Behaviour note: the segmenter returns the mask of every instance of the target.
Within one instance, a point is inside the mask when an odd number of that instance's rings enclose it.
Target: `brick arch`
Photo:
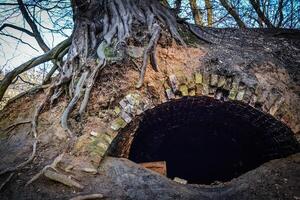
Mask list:
[[[166,130],[176,126],[187,127],[191,124],[200,122],[205,124],[209,127],[206,131],[211,132],[213,128],[211,127],[215,122],[219,127],[220,140],[214,140],[217,138],[210,138],[210,140],[220,141],[224,140],[225,144],[220,143],[225,152],[232,144],[230,140],[235,140],[237,144],[233,147],[237,149],[242,148],[250,150],[243,155],[236,155],[230,156],[228,152],[228,159],[237,159],[233,156],[242,156],[240,162],[249,162],[247,167],[239,169],[241,173],[256,167],[265,162],[272,159],[284,157],[294,153],[299,152],[299,145],[289,127],[288,127],[270,115],[256,109],[242,102],[236,101],[222,101],[209,97],[202,96],[198,97],[185,97],[169,101],[165,103],[158,105],[151,109],[147,110],[142,114],[136,117],[123,129],[119,133],[108,150],[108,154],[112,156],[129,158],[137,162],[142,162],[159,161],[167,150],[161,147],[163,141],[167,141],[167,138],[171,136],[172,131]],[[199,126],[200,132],[204,130],[206,126]],[[209,183],[211,180],[206,177],[204,183]],[[180,141],[180,138],[176,136],[173,140]],[[222,128],[227,135],[221,135]],[[154,153],[158,151],[162,151],[162,155]],[[230,163],[225,164],[229,170]],[[191,180],[192,182],[197,183],[197,180]],[[229,125],[233,120],[233,126]],[[170,147],[174,144],[166,144]],[[189,135],[182,136],[183,139]],[[177,150],[179,144],[173,143],[177,146]],[[182,146],[182,150],[187,147]],[[231,154],[235,153],[232,149]],[[170,175],[172,179],[174,175]],[[228,175],[229,178],[234,178]],[[222,123],[228,124],[226,126]],[[224,181],[227,180],[225,176]],[[177,155],[183,157],[182,155]]]

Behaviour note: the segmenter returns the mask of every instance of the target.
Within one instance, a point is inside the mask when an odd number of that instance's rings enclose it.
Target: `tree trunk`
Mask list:
[[[246,26],[242,20],[241,19],[239,15],[233,7],[232,4],[231,6],[227,0],[220,0],[220,2],[222,5],[232,17],[233,17],[240,28],[246,28]]]
[[[201,13],[196,1],[197,0],[189,0],[190,5],[192,12],[195,24],[201,26],[203,25],[202,17],[202,13]]]
[[[184,44],[177,30],[177,25],[176,18],[167,7],[163,6],[159,0],[150,0],[146,1],[136,0],[93,0],[89,1],[81,0],[73,0],[72,4],[74,15],[74,25],[73,38],[65,64],[61,67],[58,81],[54,83],[55,88],[51,101],[52,102],[62,94],[62,90],[68,86],[68,93],[71,99],[62,116],[61,123],[63,128],[68,131],[71,137],[73,136],[72,130],[68,126],[68,119],[70,114],[77,104],[80,104],[78,112],[79,117],[84,113],[87,105],[91,90],[100,70],[109,64],[107,51],[116,54],[120,51],[125,50],[130,38],[131,44],[143,44],[148,43],[144,50],[143,60],[140,78],[136,87],[142,87],[147,65],[149,60],[153,68],[157,67],[155,53],[156,46],[159,39],[162,34],[166,34],[170,35],[181,44]],[[138,36],[140,32],[144,33],[143,37]]]
[[[250,0],[250,2],[252,6],[256,12],[258,16],[265,24],[268,28],[274,28],[273,24],[270,21],[261,10],[260,7],[260,5],[259,1],[255,0]]]
[[[213,10],[212,5],[210,0],[205,0],[205,5],[207,12],[207,17],[208,27],[212,27],[213,21]]]

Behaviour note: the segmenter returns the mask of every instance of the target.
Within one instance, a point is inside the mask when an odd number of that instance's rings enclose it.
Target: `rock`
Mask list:
[[[122,99],[119,103],[119,105],[123,108],[125,108],[128,103],[127,103],[125,99]]]
[[[118,115],[122,112],[121,111],[120,107],[116,106],[115,105],[114,112],[117,116]]]
[[[236,100],[241,101],[243,100],[245,94],[245,90],[241,90],[240,92],[239,90],[236,96]]]
[[[175,75],[170,75],[169,77],[169,81],[172,89],[175,94],[179,89],[179,85],[178,87],[179,84],[177,79]]]
[[[216,74],[211,74],[211,78],[210,83],[211,86],[218,86],[218,75]]]
[[[195,75],[195,83],[198,84],[202,84],[203,82],[203,77],[201,73],[200,72],[196,72]]]
[[[239,81],[236,79],[234,80],[233,81],[231,87],[231,89],[229,95],[229,99],[234,100],[235,100],[238,92],[239,85]]]
[[[116,131],[117,131],[123,128],[127,125],[126,121],[124,120],[120,117],[116,119],[112,122],[111,126],[111,130],[112,129]]]
[[[232,82],[232,78],[231,77],[227,77],[225,83],[223,87],[225,90],[230,90],[231,88]]]
[[[166,89],[165,91],[168,99],[174,99],[175,97],[175,96],[171,89]]]
[[[203,95],[208,95],[209,93],[209,88],[208,84],[203,84],[202,87],[203,85],[202,92]]]
[[[173,180],[178,183],[183,184],[187,184],[187,181],[183,179],[177,177],[176,176]]]
[[[225,76],[219,76],[218,83],[217,87],[218,86],[220,88],[224,87],[226,83],[226,79]]]
[[[133,105],[138,105],[139,103],[139,99],[140,97],[138,95],[134,94],[129,94],[125,97],[126,99],[129,104],[135,106]]]
[[[89,134],[95,137],[99,136],[98,135],[98,133],[94,131],[93,131]]]
[[[196,96],[196,90],[192,89],[194,90],[192,90],[189,92],[189,96]]]
[[[182,96],[188,96],[189,94],[187,85],[181,85],[179,91],[180,91]]]
[[[210,74],[208,72],[204,72],[203,74],[203,78],[202,82],[203,80],[203,84],[205,84],[209,85],[210,83]]]
[[[271,108],[270,107],[269,113],[274,116],[277,112],[282,104],[285,100],[285,98],[284,97],[280,97],[279,100],[277,100]]]
[[[127,113],[123,111],[122,113],[121,111],[121,116],[123,120],[127,123],[129,123],[133,120],[132,119]]]

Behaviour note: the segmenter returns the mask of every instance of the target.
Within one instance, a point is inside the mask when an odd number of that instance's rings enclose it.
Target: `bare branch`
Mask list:
[[[19,5],[20,10],[27,23],[28,23],[32,30],[35,38],[37,41],[39,45],[45,53],[46,52],[50,50],[50,49],[46,44],[42,38],[40,33],[36,25],[30,17],[22,0],[17,0]]]
[[[1,31],[5,28],[7,27],[15,29],[25,33],[30,36],[34,37],[34,34],[30,31],[24,28],[13,25],[11,24],[5,23],[0,27],[0,31]]]
[[[68,39],[62,42],[54,48],[46,53],[40,56],[34,58],[24,63],[7,74],[1,82],[0,85],[0,101],[1,101],[4,95],[4,94],[8,87],[17,76],[22,73],[34,67],[51,60],[57,58],[57,57],[61,51],[62,51],[66,48],[71,44],[71,38],[68,38]]]

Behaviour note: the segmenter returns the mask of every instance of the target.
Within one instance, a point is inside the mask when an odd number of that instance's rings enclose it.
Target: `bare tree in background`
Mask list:
[[[213,8],[211,2],[211,0],[205,0],[205,6],[207,13],[207,25],[208,27],[212,27],[213,23]]]
[[[202,18],[202,14],[197,4],[197,1],[195,0],[189,0],[190,5],[192,12],[194,21],[196,25],[202,26],[203,24]]]
[[[246,25],[245,24],[240,17],[240,16],[234,8],[228,1],[229,0],[220,0],[220,2],[222,5],[232,17],[233,17],[240,28],[246,28]]]

